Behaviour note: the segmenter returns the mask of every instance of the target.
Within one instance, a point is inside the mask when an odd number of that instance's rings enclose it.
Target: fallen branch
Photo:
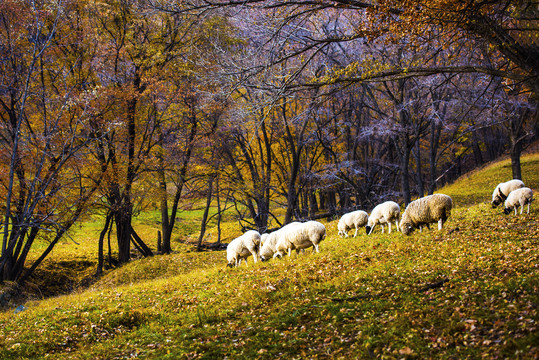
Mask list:
[[[428,284],[425,286],[419,289],[418,292],[422,292],[428,290],[441,287],[447,282],[450,280],[446,278],[437,282]]]
[[[367,294],[365,295],[359,295],[343,298],[330,298],[330,300],[337,302],[352,301],[356,301],[365,299],[369,299],[374,297],[376,296],[371,294]]]

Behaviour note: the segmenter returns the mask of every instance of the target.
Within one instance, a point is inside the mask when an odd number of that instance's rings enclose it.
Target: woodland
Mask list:
[[[90,218],[103,220],[97,247],[97,275],[103,273],[107,250],[111,267],[129,262],[135,252],[146,258],[154,254],[157,240],[159,253],[171,253],[180,209],[201,205],[199,248],[209,219],[231,211],[239,228],[265,231],[299,219],[321,219],[355,209],[371,210],[379,202],[392,199],[404,205],[455,180],[463,173],[509,154],[513,178],[522,178],[520,154],[538,138],[539,3],[516,0],[390,0],[242,1],[78,0],[32,1],[4,0],[0,2],[0,194],[1,232],[0,281],[24,283],[75,225]],[[153,238],[141,238],[132,222],[147,209],[160,211],[160,232]],[[39,252],[30,262],[28,253]]]

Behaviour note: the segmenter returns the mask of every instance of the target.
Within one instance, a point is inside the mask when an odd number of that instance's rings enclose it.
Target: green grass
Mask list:
[[[269,359],[434,358],[448,359],[509,358],[533,359],[539,357],[537,314],[539,281],[538,272],[539,207],[535,201],[529,215],[506,215],[490,206],[491,193],[496,184],[511,177],[510,167],[504,162],[495,163],[462,178],[458,182],[438,191],[453,196],[455,207],[444,230],[416,232],[408,238],[399,233],[365,235],[344,239],[337,236],[337,221],[327,222],[328,235],[318,254],[306,254],[233,269],[225,268],[225,252],[188,252],[181,248],[174,254],[135,261],[108,273],[89,289],[64,296],[25,303],[28,309],[15,315],[12,310],[0,313],[0,359],[38,358],[65,359],[125,358],[192,359],[236,358],[241,359]],[[539,154],[523,156],[523,181],[535,190],[539,187]]]

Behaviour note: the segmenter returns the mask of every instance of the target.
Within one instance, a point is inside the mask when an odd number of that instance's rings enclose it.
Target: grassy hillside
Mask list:
[[[14,314],[13,310],[0,313],[0,359],[41,358],[61,359],[130,358],[210,359],[219,358],[273,359],[316,358],[339,359],[362,358],[509,358],[533,359],[539,357],[537,314],[539,279],[539,203],[535,202],[529,215],[508,216],[490,206],[491,193],[497,183],[512,178],[509,162],[502,161],[470,174],[440,191],[453,197],[455,207],[445,229],[415,233],[409,238],[399,233],[381,234],[378,228],[373,235],[342,239],[337,236],[337,221],[327,223],[328,235],[318,254],[306,254],[233,269],[225,268],[225,252],[194,253],[186,252],[140,260],[109,273],[89,290],[65,296],[26,303],[27,310]],[[539,153],[523,157],[523,181],[537,192],[539,188]]]

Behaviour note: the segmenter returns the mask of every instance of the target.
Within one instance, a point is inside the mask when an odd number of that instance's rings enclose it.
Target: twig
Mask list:
[[[440,281],[433,283],[428,284],[425,286],[419,289],[418,292],[422,292],[427,290],[441,287],[447,282],[450,280],[446,278]]]

